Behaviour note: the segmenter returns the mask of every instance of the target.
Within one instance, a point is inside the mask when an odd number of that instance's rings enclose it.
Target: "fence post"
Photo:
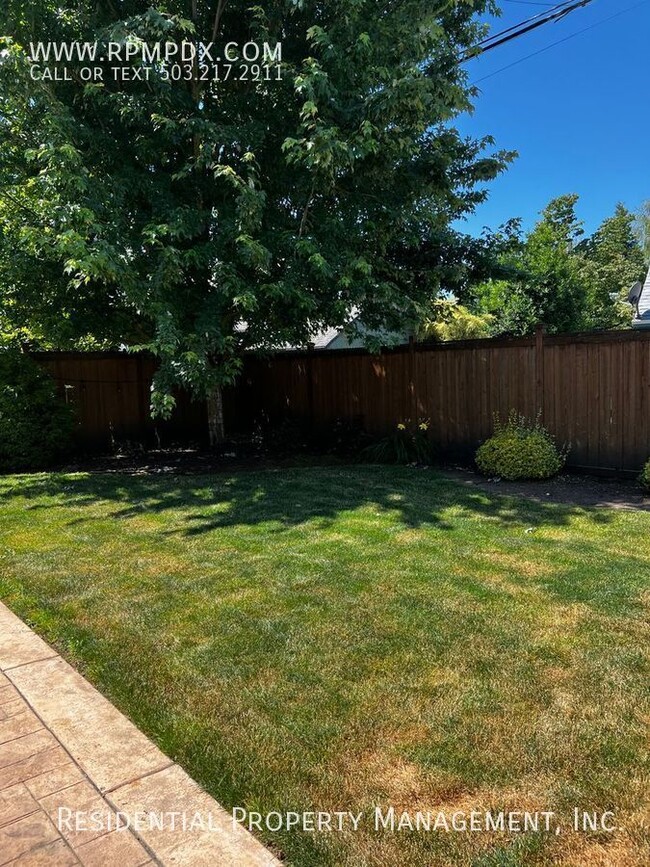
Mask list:
[[[409,338],[409,377],[410,405],[411,423],[416,424],[418,417],[418,411],[416,387],[416,369],[417,361],[416,357],[414,337],[411,335]]]
[[[536,414],[539,414],[542,421],[544,416],[545,386],[544,357],[544,340],[545,328],[544,324],[540,323],[536,326],[535,339],[535,361],[536,383]]]
[[[308,343],[308,352],[306,362],[307,388],[308,420],[308,425],[311,433],[314,429],[314,393],[313,370],[313,355],[315,347],[314,343]]]
[[[143,361],[142,354],[140,352],[135,356],[136,360],[136,370],[137,384],[136,388],[137,400],[137,409],[138,421],[140,429],[140,434],[144,441],[146,437],[146,430],[149,408],[146,404],[145,391],[145,379],[143,367]]]

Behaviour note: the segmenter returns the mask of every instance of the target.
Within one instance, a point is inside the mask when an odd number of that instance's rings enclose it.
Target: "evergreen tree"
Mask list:
[[[474,291],[472,310],[493,315],[491,334],[522,335],[532,333],[539,322],[545,324],[549,332],[573,332],[581,330],[629,327],[632,313],[626,299],[630,287],[644,276],[646,266],[643,251],[635,228],[635,217],[622,205],[618,205],[613,216],[606,219],[592,236],[582,240],[583,228],[576,215],[577,195],[568,195],[552,200],[542,213],[541,219],[525,239],[515,232],[509,245],[501,255],[501,268],[511,274],[502,279],[492,279],[479,284]]]
[[[626,302],[630,287],[639,280],[644,279],[646,268],[644,255],[635,231],[635,216],[619,203],[613,216],[606,219],[592,236],[579,246],[578,251],[584,258],[583,279],[585,283],[587,296],[586,313],[586,328],[617,328],[629,325],[631,317],[630,307]]]

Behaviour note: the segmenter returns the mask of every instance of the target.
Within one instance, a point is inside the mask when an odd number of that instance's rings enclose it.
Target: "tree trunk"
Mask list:
[[[220,385],[216,385],[208,395],[206,400],[207,406],[209,441],[210,447],[213,448],[221,443],[225,440],[225,433],[222,391]]]

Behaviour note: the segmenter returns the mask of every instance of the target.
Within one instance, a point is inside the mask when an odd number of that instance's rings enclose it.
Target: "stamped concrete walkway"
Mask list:
[[[34,632],[0,603],[0,865],[64,867],[81,864],[90,867],[138,867],[142,865],[177,865],[181,867],[275,867],[280,863],[251,834],[232,822],[231,816]]]

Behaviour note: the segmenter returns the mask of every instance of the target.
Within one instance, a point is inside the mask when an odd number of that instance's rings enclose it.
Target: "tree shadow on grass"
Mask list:
[[[346,532],[359,534],[362,540],[391,545],[391,531],[429,529],[456,536],[459,554],[487,528],[485,543],[488,550],[495,540],[488,527],[516,530],[514,538],[535,540],[535,532],[546,527],[566,527],[565,564],[536,582],[563,604],[582,603],[609,613],[626,613],[639,606],[639,595],[646,586],[647,561],[631,542],[628,553],[617,553],[609,569],[588,568],[588,564],[606,563],[606,545],[588,534],[571,529],[571,524],[580,518],[598,528],[632,513],[619,510],[540,501],[488,491],[438,474],[432,470],[372,465],[333,467],[316,466],[274,470],[238,471],[231,475],[159,476],[101,474],[0,477],[0,508],[26,508],[29,513],[60,508],[71,510],[64,523],[69,527],[95,521],[127,521],[154,514],[161,519],[149,529],[153,539],[200,537],[229,528],[248,530],[261,529],[260,540],[308,524],[311,531],[333,527],[335,539],[339,522],[346,518]],[[538,559],[556,543],[544,540],[543,545],[530,549],[529,556]],[[529,550],[515,542],[514,556]],[[380,521],[370,520],[375,513]]]
[[[519,497],[496,494],[446,478],[431,470],[411,468],[363,465],[339,467],[315,467],[236,472],[231,475],[191,476],[118,476],[114,474],[62,475],[11,477],[0,480],[0,503],[17,496],[36,501],[26,507],[32,511],[57,507],[78,508],[106,504],[104,514],[82,514],[72,519],[70,524],[110,517],[120,521],[144,514],[169,514],[170,526],[166,533],[193,536],[229,527],[267,523],[269,532],[280,532],[307,522],[324,529],[345,514],[363,508],[376,508],[378,513],[391,513],[409,529],[429,526],[451,531],[469,514],[504,525],[524,524],[533,528],[568,525],[574,517],[585,516],[594,523],[606,524],[613,519],[611,512],[558,503],[546,503]]]

